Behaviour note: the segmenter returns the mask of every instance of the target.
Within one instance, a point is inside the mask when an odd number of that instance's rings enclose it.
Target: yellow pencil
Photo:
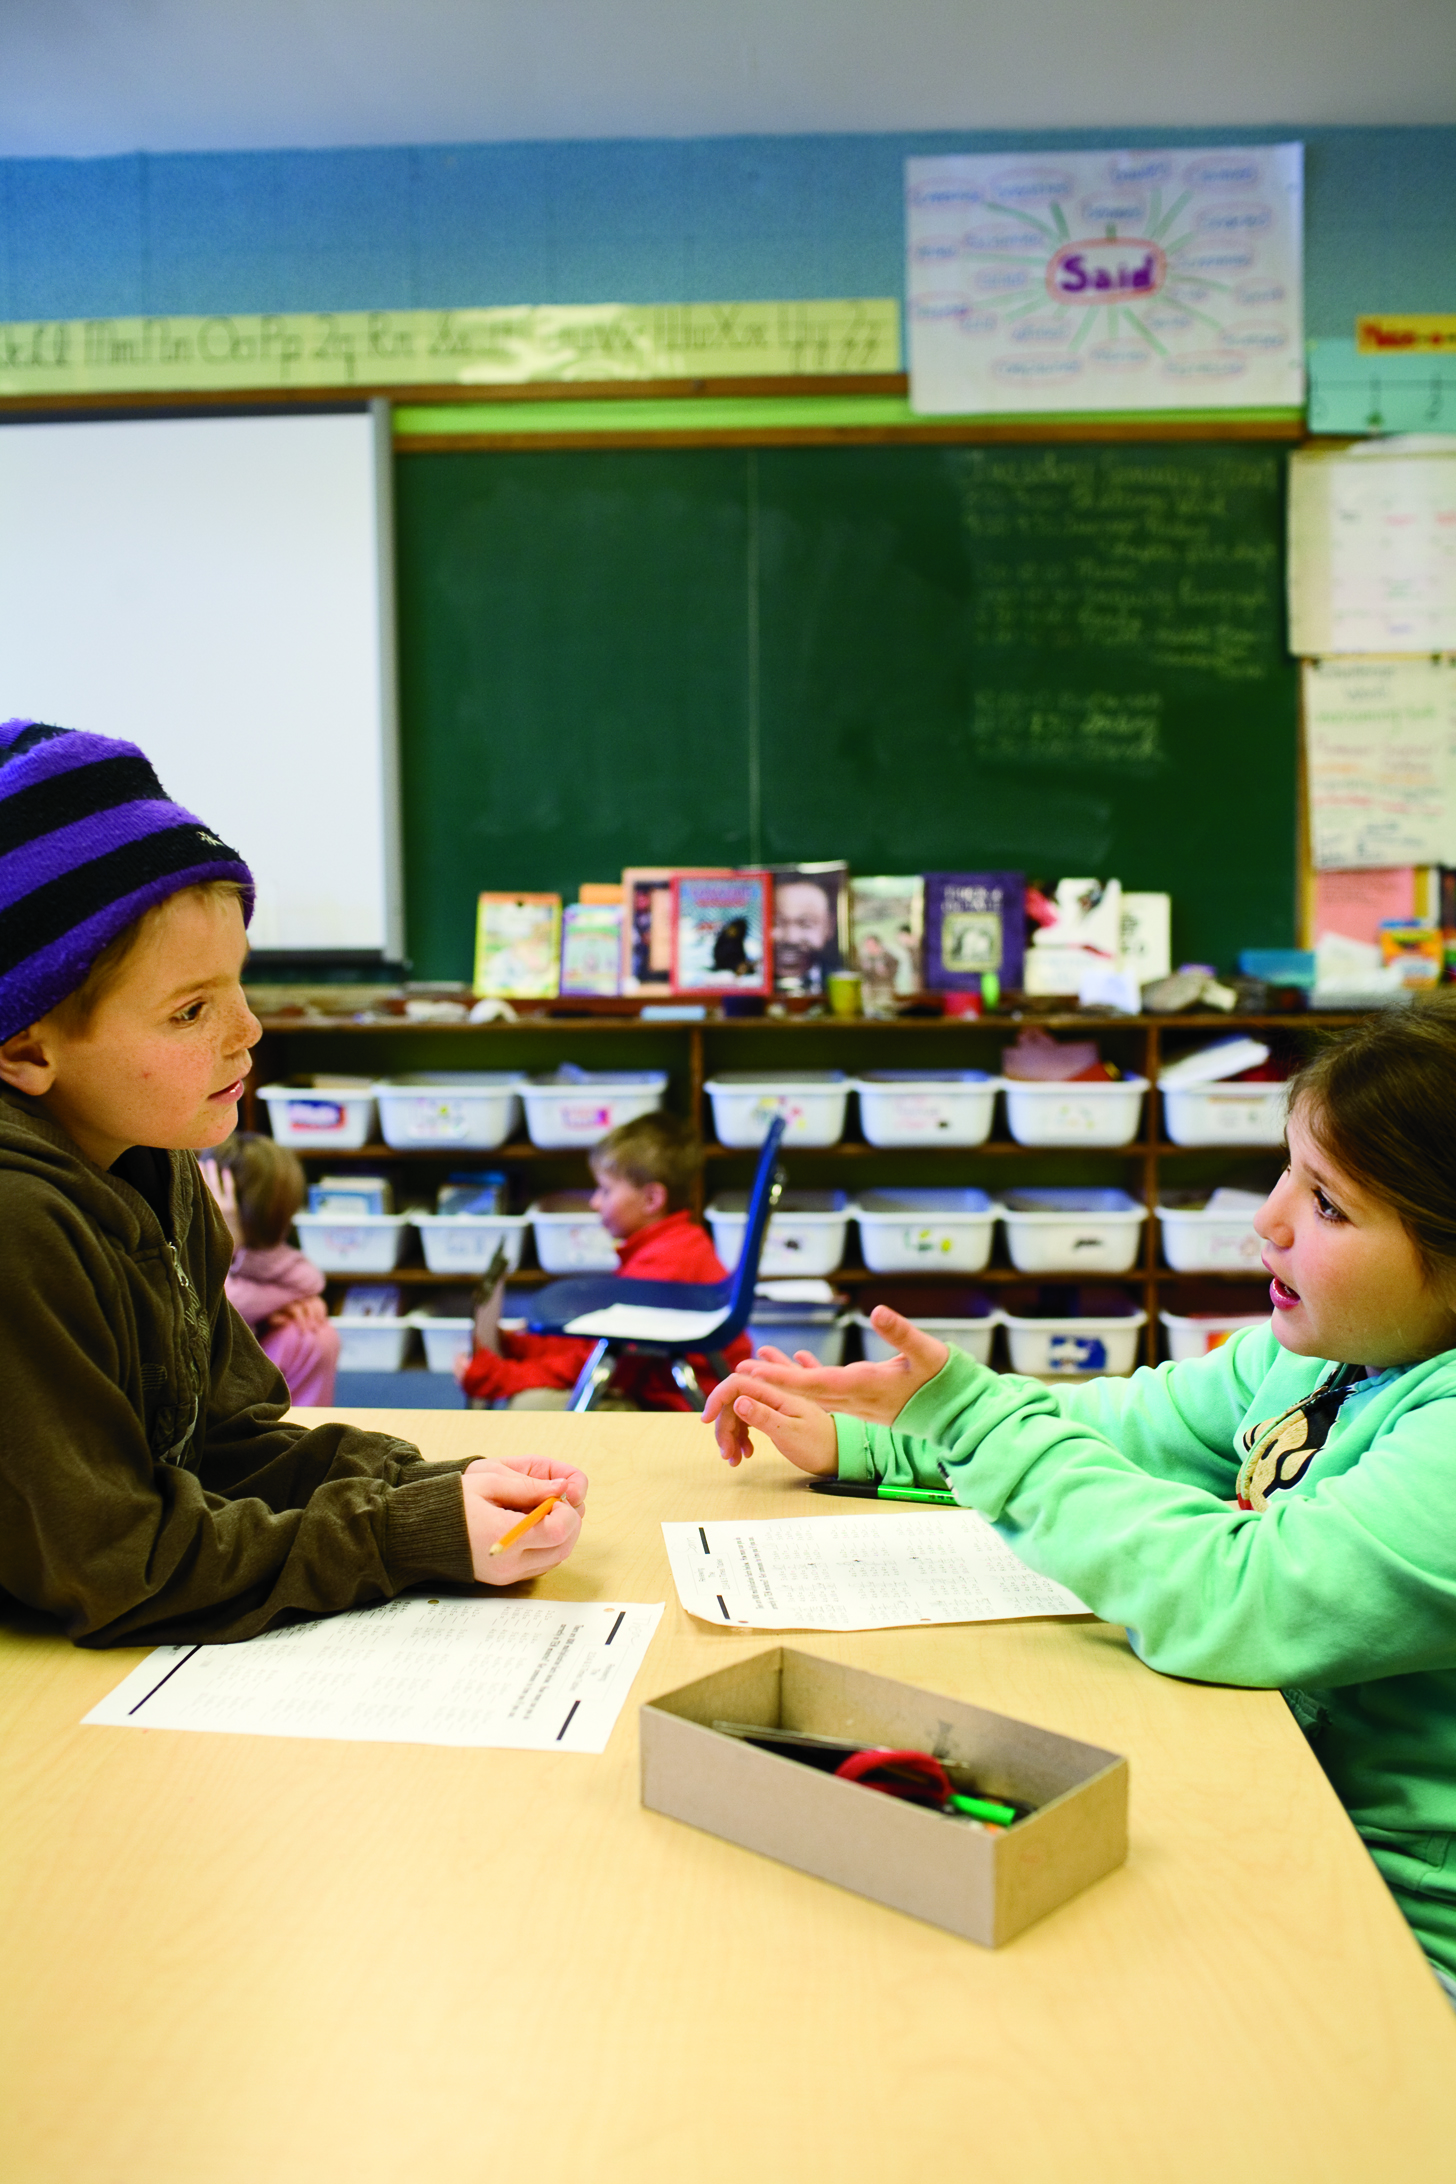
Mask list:
[[[490,1547],[489,1556],[495,1556],[515,1544],[527,1531],[550,1513],[556,1507],[560,1497],[553,1496],[540,1504]]]

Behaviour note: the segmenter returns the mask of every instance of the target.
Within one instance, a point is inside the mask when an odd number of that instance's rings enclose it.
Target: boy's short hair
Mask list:
[[[246,925],[252,914],[254,882],[238,853],[167,795],[146,755],[131,743],[17,717],[0,723],[0,1043],[38,1022],[86,984],[99,958],[149,911],[184,890],[218,881],[236,885]]]
[[[681,1210],[690,1204],[693,1185],[703,1162],[702,1148],[691,1124],[683,1118],[657,1110],[623,1124],[609,1134],[591,1151],[590,1160],[594,1174],[606,1168],[640,1188],[655,1182],[666,1187],[668,1210]]]
[[[241,1131],[225,1142],[214,1156],[220,1169],[229,1170],[234,1178],[238,1223],[244,1245],[254,1249],[269,1249],[283,1242],[308,1190],[304,1171],[296,1155],[271,1137]]]
[[[95,959],[81,984],[49,1011],[72,1036],[84,1034],[101,1000],[115,983],[147,927],[175,896],[169,896],[164,903],[154,904],[118,933]],[[207,898],[235,899],[246,916],[246,892],[238,881],[223,879],[199,882],[176,892]]]

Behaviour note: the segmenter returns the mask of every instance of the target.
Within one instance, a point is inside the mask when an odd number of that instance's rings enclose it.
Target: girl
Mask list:
[[[1212,1682],[1280,1687],[1449,1994],[1456,2000],[1456,1257],[1456,996],[1437,996],[1408,1010],[1380,1012],[1314,1058],[1292,1082],[1285,1169],[1257,1218],[1274,1316],[1201,1360],[1055,1388],[982,1368],[882,1307],[873,1322],[900,1350],[894,1361],[830,1370],[768,1349],[712,1392],[705,1413],[730,1464],[750,1453],[747,1429],[755,1426],[804,1471],[949,1485],[959,1501],[989,1517],[1028,1565],[1067,1584],[1101,1616],[1124,1624],[1136,1653],[1159,1671]]]
[[[328,1407],[333,1401],[340,1344],[323,1300],[324,1276],[302,1253],[284,1241],[307,1192],[304,1171],[294,1154],[271,1138],[247,1132],[234,1134],[202,1168],[237,1247],[225,1285],[227,1299],[254,1331],[263,1350],[282,1372],[295,1405]]]

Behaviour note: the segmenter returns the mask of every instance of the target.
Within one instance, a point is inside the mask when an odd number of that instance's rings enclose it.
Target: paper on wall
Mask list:
[[[1347,869],[1318,873],[1315,879],[1313,929],[1316,942],[1330,935],[1372,948],[1371,962],[1379,962],[1380,925],[1387,920],[1409,921],[1417,916],[1417,872],[1410,867]]]
[[[912,159],[907,162],[907,305],[912,407],[925,413],[1090,412],[1301,406],[1304,393],[1302,294],[1302,146],[1294,143],[1251,147],[1015,152]]]
[[[908,1625],[1084,1614],[1089,1611],[1066,1588],[1028,1569],[984,1519],[969,1510],[899,1511],[737,1523],[663,1523],[669,1562],[683,1607],[705,1621],[763,1629],[860,1630]]]
[[[1373,444],[1339,455],[1296,452],[1290,466],[1288,593],[1291,652],[1305,657],[1359,653],[1426,653],[1456,648],[1456,445],[1435,453],[1427,445]]]
[[[1424,659],[1328,659],[1304,665],[1304,700],[1312,858],[1317,871],[1456,863],[1456,661]]]
[[[292,1625],[239,1644],[159,1647],[84,1718],[85,1724],[280,1736],[595,1753],[603,1751],[661,1615],[664,1605],[410,1596],[317,1621]]]

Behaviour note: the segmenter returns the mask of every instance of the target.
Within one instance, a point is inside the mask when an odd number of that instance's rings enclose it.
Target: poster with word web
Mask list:
[[[907,308],[912,408],[930,414],[1297,408],[1303,402],[1302,241],[1302,145],[1262,147],[951,156],[907,161]]]

